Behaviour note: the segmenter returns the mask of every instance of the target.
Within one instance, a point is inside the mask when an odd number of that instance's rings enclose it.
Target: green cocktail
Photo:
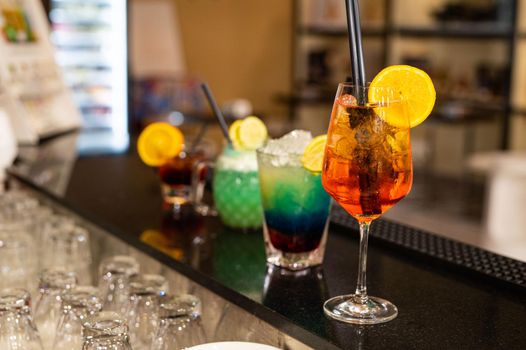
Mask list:
[[[256,155],[254,151],[237,151],[227,146],[218,159],[215,168],[213,183],[213,191],[215,206],[224,224],[230,227],[241,229],[256,229],[262,226],[262,213]]]

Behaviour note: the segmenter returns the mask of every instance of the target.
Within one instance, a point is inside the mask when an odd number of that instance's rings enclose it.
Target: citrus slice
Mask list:
[[[387,96],[389,90],[385,89],[374,89],[380,87],[388,87],[400,94],[401,99],[401,103],[390,105],[380,109],[379,116],[388,123],[394,126],[407,128],[408,124],[411,128],[416,126],[423,122],[430,114],[434,106],[436,98],[436,92],[432,81],[428,74],[417,68],[406,65],[395,65],[384,68],[380,73],[378,73],[370,84],[369,95],[369,102],[373,103],[383,101],[393,96]]]
[[[234,149],[239,150],[242,148],[241,143],[239,139],[239,129],[243,121],[241,120],[236,120],[230,125],[229,130],[229,134],[230,138],[232,141]]]
[[[184,144],[184,137],[181,131],[176,127],[170,124],[163,122],[156,122],[148,125],[140,134],[137,143],[138,153],[142,161],[149,166],[158,166],[162,165],[181,152]]]
[[[327,141],[327,135],[321,135],[316,137],[309,143],[305,149],[304,153],[301,160],[303,166],[307,169],[313,172],[321,172],[323,164],[323,159],[325,148]]]
[[[267,138],[268,134],[267,129],[264,123],[258,118],[254,116],[250,116],[244,119],[243,119],[237,131],[238,135],[238,139],[241,147],[247,150],[254,150],[262,146]]]

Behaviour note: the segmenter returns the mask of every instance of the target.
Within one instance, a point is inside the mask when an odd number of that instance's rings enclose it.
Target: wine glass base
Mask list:
[[[356,295],[348,295],[338,296],[327,300],[324,304],[324,311],[327,316],[336,320],[343,322],[355,324],[376,324],[390,321],[397,317],[398,311],[396,306],[388,301],[377,297],[368,297],[368,300],[364,303],[358,302]]]

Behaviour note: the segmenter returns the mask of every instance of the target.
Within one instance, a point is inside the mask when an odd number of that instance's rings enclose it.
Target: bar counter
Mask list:
[[[22,155],[10,172],[23,183],[69,209],[232,303],[237,305],[309,347],[318,349],[525,349],[526,333],[522,331],[526,318],[526,264],[457,242],[384,220],[373,224],[368,257],[368,293],[392,301],[399,309],[398,317],[391,322],[372,326],[354,326],[330,320],[323,315],[322,303],[331,296],[354,292],[357,271],[358,231],[350,218],[338,208],[334,209],[323,267],[294,274],[266,266],[262,232],[239,233],[224,227],[218,218],[176,217],[163,207],[157,174],[139,160],[133,146],[125,154],[95,155],[62,155],[72,150],[63,145],[70,134],[49,141]],[[159,251],[148,237],[161,237],[166,246]]]

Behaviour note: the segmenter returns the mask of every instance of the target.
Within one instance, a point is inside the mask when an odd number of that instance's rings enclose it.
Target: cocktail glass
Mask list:
[[[228,144],[215,162],[199,162],[194,169],[193,193],[196,200],[196,210],[201,213],[218,213],[223,223],[227,226],[237,230],[246,231],[260,228],[262,224],[262,213],[256,155],[256,151],[242,151],[234,149]],[[201,175],[208,172],[213,169],[212,189],[214,206],[206,202],[205,189],[207,180],[206,176]]]
[[[184,204],[190,204],[192,200],[191,196],[192,186],[192,177],[193,169],[196,163],[204,159],[203,153],[195,153],[189,154],[183,151],[163,165],[159,169],[159,175],[161,182],[161,189],[164,202],[173,206],[175,210],[179,210]]]
[[[224,224],[230,227],[244,230],[249,229],[257,229],[261,227],[262,223],[262,212],[260,195],[259,190],[259,184],[256,155],[255,151],[240,151],[234,150],[231,146],[227,146],[216,162],[213,183],[213,193],[215,206]]]
[[[272,146],[267,145],[257,151],[261,194],[264,216],[264,239],[267,258],[267,262],[291,270],[300,270],[322,264],[327,234],[331,199],[324,190],[322,186],[320,173],[314,173],[304,168],[301,162],[302,152],[288,142],[281,143],[280,140]],[[270,139],[269,144],[276,141]]]
[[[366,272],[367,246],[370,224],[407,195],[410,190],[412,182],[412,168],[409,124],[409,120],[405,111],[407,107],[393,89],[357,87],[341,83],[338,87],[332,113],[324,159],[322,180],[324,188],[341,206],[359,222],[360,230],[359,264],[357,285],[355,294],[334,297],[325,302],[324,311],[330,317],[345,322],[359,324],[376,324],[394,319],[397,315],[397,308],[390,302],[380,298],[368,296],[366,288]],[[373,96],[383,96],[380,101],[358,106],[357,98],[362,100],[369,95],[370,89],[382,89],[382,91],[374,91]],[[387,115],[397,114],[396,125],[386,123]]]

